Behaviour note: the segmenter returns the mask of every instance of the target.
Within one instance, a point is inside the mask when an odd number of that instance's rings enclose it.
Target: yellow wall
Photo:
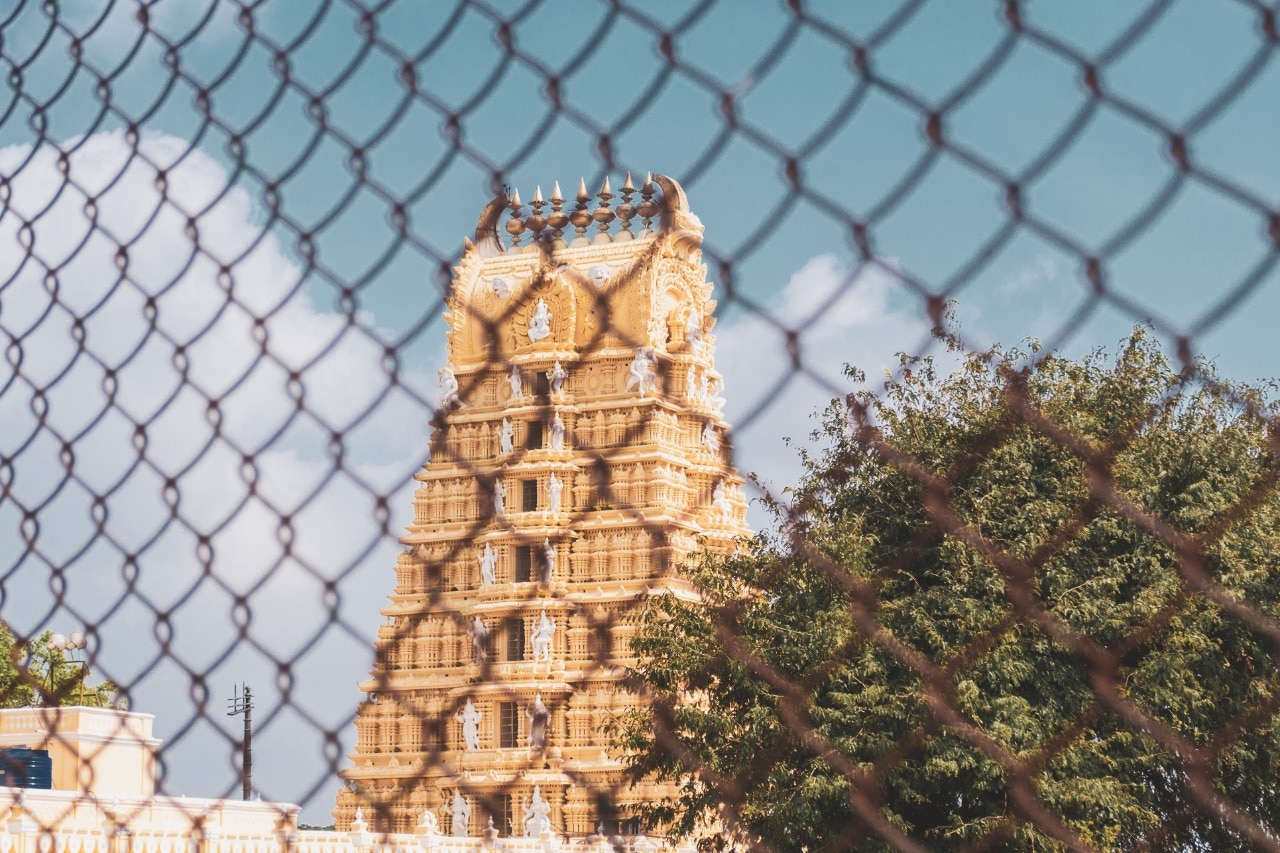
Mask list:
[[[93,793],[100,797],[123,796],[150,797],[154,794],[155,752],[161,741],[152,735],[153,715],[98,708],[62,707],[0,710],[0,748],[19,747],[48,750],[52,761],[53,787],[57,790]]]

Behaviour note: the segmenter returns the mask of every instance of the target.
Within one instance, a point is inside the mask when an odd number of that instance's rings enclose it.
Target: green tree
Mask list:
[[[632,675],[654,702],[618,724],[634,776],[671,780],[678,793],[647,816],[682,833],[718,825],[707,846],[762,841],[777,849],[953,849],[983,841],[991,849],[1129,848],[1216,850],[1273,843],[1280,831],[1277,639],[1280,635],[1280,500],[1276,491],[1278,434],[1267,389],[1227,386],[1202,367],[1177,373],[1141,328],[1111,358],[1101,351],[1076,362],[1030,349],[967,354],[951,345],[960,366],[946,375],[930,359],[909,359],[882,394],[859,393],[831,406],[788,507],[774,506],[779,532],[759,536],[737,557],[704,559],[690,569],[702,600],[659,596],[641,612],[633,647],[642,660]]]
[[[90,675],[86,664],[68,658],[67,653],[50,645],[52,632],[47,630],[28,642],[20,642],[6,624],[0,622],[0,708],[14,708],[82,705],[88,707],[119,707],[122,703],[116,684],[105,680],[93,685],[88,683]]]

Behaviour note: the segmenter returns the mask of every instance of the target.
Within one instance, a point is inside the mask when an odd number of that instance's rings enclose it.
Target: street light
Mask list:
[[[53,632],[48,639],[47,646],[50,652],[62,652],[68,654],[77,650],[87,650],[87,638],[81,631],[73,631],[68,635],[64,635],[58,632]],[[68,658],[63,658],[69,663],[74,663],[80,667],[80,679],[79,704],[83,707],[85,682],[90,674],[87,660],[76,660]],[[53,680],[55,663],[51,656],[49,663],[48,683],[50,697],[54,696],[54,687]]]

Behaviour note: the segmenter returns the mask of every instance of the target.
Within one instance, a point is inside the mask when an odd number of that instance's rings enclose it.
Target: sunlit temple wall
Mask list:
[[[350,827],[358,806],[372,831],[409,832],[429,813],[447,835],[479,835],[491,821],[501,836],[537,835],[542,828],[581,838],[598,828],[632,835],[637,805],[668,790],[624,782],[622,758],[603,728],[612,718],[643,701],[620,683],[632,656],[627,618],[645,597],[665,591],[692,596],[678,569],[695,552],[727,553],[746,532],[743,481],[731,465],[721,377],[715,365],[714,306],[700,251],[702,227],[675,181],[656,175],[636,189],[629,178],[615,197],[607,181],[593,203],[582,185],[574,202],[536,192],[526,212],[518,193],[497,199],[485,210],[457,268],[447,303],[448,349],[428,463],[418,475],[415,509],[376,646],[376,664],[357,718],[358,744],[334,813],[339,831]]]

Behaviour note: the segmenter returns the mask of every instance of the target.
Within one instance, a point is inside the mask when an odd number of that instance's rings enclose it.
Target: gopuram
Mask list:
[[[333,815],[341,832],[356,824],[375,832],[409,832],[426,825],[452,836],[584,836],[634,832],[635,807],[671,791],[655,785],[630,787],[622,775],[622,757],[606,733],[608,721],[642,702],[621,684],[631,663],[628,618],[648,595],[695,595],[679,569],[698,552],[729,553],[747,532],[742,479],[730,464],[721,375],[715,367],[712,288],[701,259],[702,226],[675,180],[655,175],[636,190],[628,175],[616,208],[607,178],[594,203],[582,184],[569,210],[558,186],[547,201],[538,190],[526,211],[518,193],[497,198],[485,209],[458,265],[447,302],[448,363],[439,373],[440,392],[428,463],[416,476],[415,511],[376,643],[375,665],[356,719],[358,743]]]

